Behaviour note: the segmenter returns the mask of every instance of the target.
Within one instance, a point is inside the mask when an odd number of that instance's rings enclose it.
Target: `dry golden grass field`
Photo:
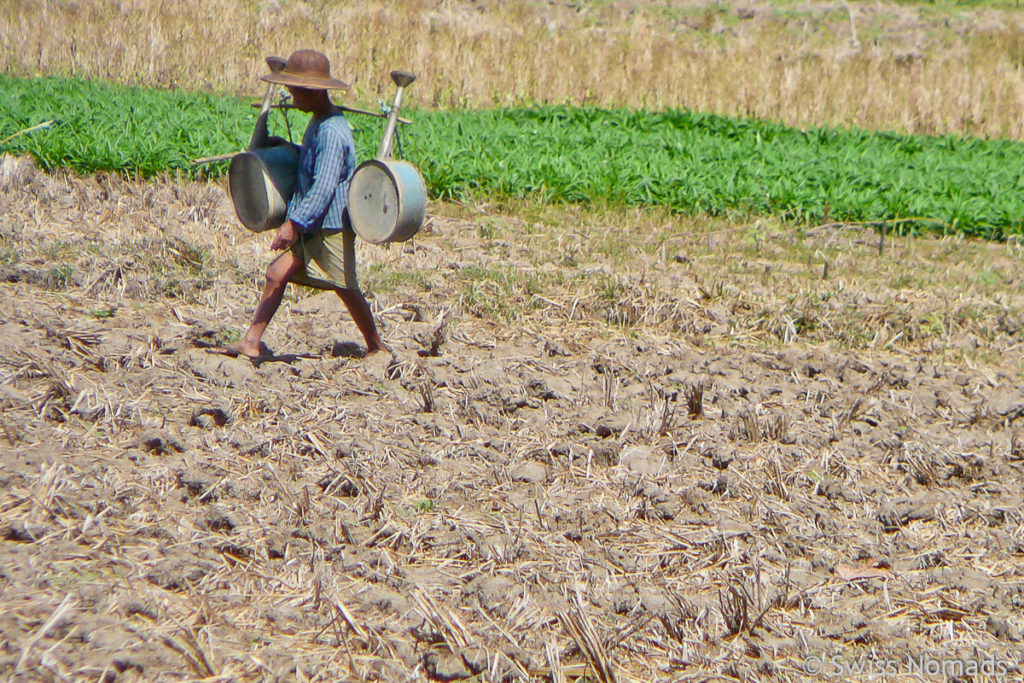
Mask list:
[[[210,352],[246,328],[269,258],[269,238],[241,228],[221,184],[43,173],[28,160],[1,156],[0,172],[0,679],[16,681],[794,681],[821,680],[1010,681],[1024,678],[1024,275],[1024,244],[885,236],[847,224],[798,228],[767,217],[745,223],[648,211],[519,203],[429,204],[427,224],[413,241],[389,247],[360,244],[360,275],[391,353],[364,358],[355,327],[335,296],[293,288],[265,337],[275,357],[259,364]],[[479,106],[539,100],[682,106],[816,123],[1021,137],[1023,28],[1013,4],[755,3],[492,2],[20,2],[0,3],[0,70],[57,73],[251,94],[265,54],[325,45],[364,103],[391,91],[378,75],[401,65],[422,72],[412,91],[421,106]]]
[[[635,0],[369,0],[365,2],[278,0],[7,0],[0,5],[0,71],[19,74],[56,73],[182,89],[254,93],[267,54],[286,55],[301,45],[325,50],[341,76],[355,85],[351,96],[357,100],[390,99],[389,69],[406,68],[421,75],[409,98],[421,107],[471,107],[541,102],[564,102],[656,108],[677,107],[774,119],[797,125],[849,125],[924,133],[960,132],[988,136],[1024,138],[1024,18],[1016,0],[939,1],[927,3],[663,0],[642,3]]]

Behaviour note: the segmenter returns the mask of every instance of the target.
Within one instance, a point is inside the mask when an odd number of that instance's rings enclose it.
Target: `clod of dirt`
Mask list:
[[[568,399],[572,396],[573,388],[570,382],[556,377],[549,377],[545,378],[535,377],[526,382],[525,387],[529,394],[543,400],[551,400]]]
[[[317,483],[326,495],[327,494],[343,497],[356,497],[360,495],[360,490],[358,485],[349,477],[343,474],[332,471],[322,477]]]
[[[182,369],[198,378],[206,380],[215,386],[226,387],[237,387],[254,378],[257,372],[252,362],[243,358],[234,358],[212,353],[202,350],[191,350],[178,360]]]
[[[10,541],[29,543],[33,543],[43,538],[48,533],[49,528],[44,525],[26,522],[22,520],[15,520],[3,530],[3,539]]]
[[[724,495],[729,490],[729,479],[727,475],[723,473],[714,481],[703,481],[699,483],[700,488],[717,495]]]
[[[15,283],[22,281],[23,276],[19,268],[5,266],[0,268],[0,282]]]
[[[193,408],[189,424],[191,425],[209,429],[215,426],[222,427],[232,422],[234,418],[232,411],[225,405],[212,405],[208,406],[201,406]]]
[[[991,615],[986,618],[985,630],[1000,640],[1008,640],[1016,642],[1020,641],[1020,636],[1012,627],[1006,619]]]
[[[215,486],[216,482],[214,478],[195,469],[190,469],[183,472],[179,475],[179,482],[187,491],[190,496],[203,496]],[[210,499],[214,496],[206,496]]]
[[[665,458],[652,452],[652,448],[641,446],[629,446],[620,453],[619,464],[629,471],[650,476],[656,476],[662,472],[665,464]]]
[[[518,482],[535,483],[547,481],[547,469],[541,463],[534,461],[529,461],[516,466],[510,473],[513,481]]]
[[[263,613],[263,617],[270,623],[280,629],[287,631],[295,625],[303,623],[304,619],[302,612],[292,607],[286,606],[276,606],[267,608]]]
[[[267,553],[269,559],[283,559],[286,555],[288,544],[287,538],[279,535],[271,535],[266,538],[265,542]]]
[[[863,626],[863,618],[858,615],[845,612],[822,612],[814,619],[814,628],[817,635],[828,640],[842,640],[854,631]]]
[[[474,392],[472,399],[497,408],[501,413],[510,414],[524,408],[536,408],[541,405],[537,400],[522,394],[513,392],[503,387],[487,387]]]
[[[929,520],[934,519],[934,501],[922,500],[904,500],[894,501],[878,512],[877,517],[882,526],[882,530],[888,533],[895,532],[911,521],[920,520]]]
[[[595,464],[610,467],[616,464],[618,460],[618,445],[614,442],[598,440],[594,439],[589,441],[584,444],[592,453],[592,459]]]
[[[1024,460],[1024,432],[1014,432],[1011,438],[1008,459],[1015,461],[1019,461]]]
[[[410,601],[399,593],[382,588],[377,587],[373,587],[360,597],[363,604],[370,605],[384,612],[403,616],[408,613],[410,605]]]
[[[571,356],[571,354],[567,349],[564,344],[549,340],[544,341],[544,352],[550,357],[558,356],[567,357]]]
[[[139,615],[154,621],[158,618],[157,611],[150,605],[140,600],[128,600],[121,605],[121,609],[125,616]]]
[[[220,326],[198,325],[191,328],[188,332],[187,338],[192,345],[198,348],[206,348],[218,346],[225,344],[227,339],[231,336],[229,332]]]
[[[631,586],[620,586],[610,594],[609,600],[612,611],[616,614],[621,615],[626,614],[632,611],[642,604],[639,596],[635,588]]]
[[[113,660],[112,665],[117,671],[119,673],[134,671],[141,675],[145,670],[145,666],[126,654],[117,657]]]
[[[724,447],[713,444],[709,444],[701,449],[701,456],[707,460],[712,467],[721,470],[726,470],[735,458],[735,449],[728,447]]]
[[[214,508],[207,513],[205,520],[205,526],[212,531],[221,531],[223,532],[232,531],[241,524],[234,514],[225,510]]]
[[[329,529],[323,524],[314,524],[307,528],[296,528],[291,531],[291,538],[304,540],[312,544],[324,547],[329,547],[333,545],[329,540],[331,536]]]
[[[226,542],[215,545],[215,549],[220,553],[238,559],[247,561],[252,559],[255,554],[255,550],[252,546],[236,543]]]
[[[637,594],[638,599],[640,604],[645,611],[651,614],[657,615],[664,614],[670,611],[670,603],[665,593],[660,589],[644,587],[640,589]]]
[[[473,674],[460,656],[450,652],[431,650],[424,655],[424,665],[428,675],[435,680],[444,681],[451,681],[470,678]]]
[[[801,369],[801,374],[812,379],[823,372],[823,366],[818,363],[807,362]]]
[[[606,438],[619,435],[626,428],[628,421],[626,417],[620,415],[607,413],[602,411],[596,411],[587,414],[581,422],[579,428],[580,431],[586,433],[593,433],[602,438]]]
[[[681,503],[678,496],[655,484],[645,480],[637,493],[641,498],[639,513],[643,519],[656,519],[669,520],[673,519],[679,514]]]
[[[187,565],[179,560],[167,560],[157,565],[146,574],[146,579],[151,583],[167,590],[185,590],[203,578],[207,573],[207,569],[199,565]]]
[[[442,317],[438,325],[430,335],[423,333],[418,333],[413,337],[423,348],[419,351],[419,355],[436,357],[441,355],[441,348],[448,339],[449,331],[449,324],[451,316],[451,311],[447,311]]]
[[[462,651],[461,654],[464,661],[474,675],[478,675],[488,670],[489,666],[488,664],[489,660],[487,649],[478,646],[468,648]]]
[[[494,576],[481,575],[468,584],[465,590],[467,594],[475,595],[480,603],[488,612],[502,616],[507,614],[514,598],[515,584],[512,580],[500,575]]]
[[[479,549],[482,557],[486,560],[494,560],[500,562],[508,562],[517,559],[525,550],[521,543],[517,542],[513,537],[507,534],[496,534],[487,537],[480,542]]]
[[[138,442],[139,447],[146,451],[159,455],[163,455],[175,452],[183,452],[186,447],[182,440],[176,436],[168,433],[154,432],[149,432],[140,436]]]

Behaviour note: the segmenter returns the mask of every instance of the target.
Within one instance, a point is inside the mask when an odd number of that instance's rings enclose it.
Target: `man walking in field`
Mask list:
[[[370,307],[358,286],[355,257],[355,234],[350,222],[346,196],[349,180],[356,167],[353,133],[342,112],[328,97],[328,89],[348,89],[347,84],[330,76],[329,59],[315,50],[298,50],[291,55],[283,69],[262,77],[264,81],[286,86],[297,109],[313,115],[304,134],[299,153],[298,178],[295,191],[288,204],[287,219],[277,232],[271,247],[275,250],[286,250],[272,262],[267,271],[265,285],[251,325],[241,339],[225,348],[226,353],[257,359],[270,355],[261,341],[264,331],[279,307],[287,284],[291,282],[315,288],[335,291],[347,307],[367,346],[367,356],[385,348],[379,336]]]

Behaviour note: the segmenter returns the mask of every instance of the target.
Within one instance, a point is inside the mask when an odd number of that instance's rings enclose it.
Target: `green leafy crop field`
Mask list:
[[[849,129],[796,129],[765,121],[731,118],[679,110],[661,112],[557,106],[469,111],[417,111],[409,113],[416,123],[402,133],[400,151],[421,168],[432,196],[445,199],[532,197],[549,201],[658,206],[685,213],[773,215],[804,224],[834,221],[889,223],[897,230],[927,229],[996,238],[1024,232],[1024,144],[1012,141],[901,135]],[[99,83],[50,78],[26,80],[0,78],[0,139],[46,120],[56,120],[52,127],[18,137],[3,145],[0,151],[33,154],[44,168],[67,167],[81,172],[114,171],[135,175],[223,173],[225,165],[197,167],[189,160],[237,150],[248,140],[255,112],[248,101],[235,98],[117,87]],[[352,116],[362,159],[373,154],[380,135],[379,120]],[[299,137],[306,118],[294,112],[289,120],[293,136]],[[273,117],[274,133],[284,134],[283,118]]]
[[[249,135],[243,130],[248,112],[242,101],[230,98],[137,88],[127,88],[98,82],[45,78],[22,80],[0,76],[0,139],[48,120],[54,120],[53,126],[12,139],[1,150],[17,154],[31,154],[44,169],[67,168],[80,172],[115,171],[146,177],[169,171],[194,171],[189,159],[203,150],[232,151]]]
[[[685,111],[647,112],[559,107],[437,114],[419,118],[411,150],[428,174],[433,192],[443,196],[464,197],[480,191],[499,195],[541,195],[560,202],[607,201],[638,205],[658,205],[684,212],[771,214],[798,221],[903,221],[903,227],[919,226],[997,237],[1020,232],[1024,226],[1024,145],[1014,142],[942,137],[909,136],[852,130],[799,130],[764,121],[734,119]]]

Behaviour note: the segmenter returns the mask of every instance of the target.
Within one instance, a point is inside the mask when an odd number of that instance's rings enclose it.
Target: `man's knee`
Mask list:
[[[271,263],[266,273],[266,280],[269,285],[276,287],[282,287],[290,282],[295,273],[301,266],[303,262],[293,259],[288,259],[287,255],[283,255]]]
[[[282,285],[286,283],[286,274],[281,269],[271,266],[265,273],[266,282],[271,285],[278,286]]]

